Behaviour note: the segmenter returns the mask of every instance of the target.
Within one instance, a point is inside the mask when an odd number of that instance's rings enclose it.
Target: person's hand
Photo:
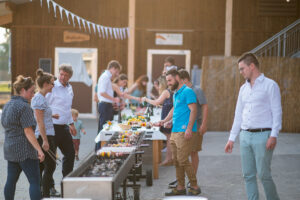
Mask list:
[[[54,114],[53,113],[52,118],[59,119],[59,114]]]
[[[113,98],[113,101],[116,103],[120,103],[120,99],[118,97],[114,97],[116,98]]]
[[[162,121],[159,121],[152,124],[155,126],[163,126],[164,122],[165,121],[160,120]]]
[[[206,133],[207,129],[206,125],[202,124],[198,130],[199,134],[202,135],[202,136]]]
[[[171,128],[172,126],[172,120],[171,120],[167,122],[166,122],[163,124],[164,128]]]
[[[225,148],[225,152],[228,153],[232,153],[232,149],[233,149],[234,142],[229,140],[226,145]]]
[[[69,125],[69,130],[71,135],[76,136],[77,132],[75,128],[74,124],[70,124],[72,125]]]
[[[184,138],[188,140],[192,138],[192,130],[190,129],[186,129],[185,133]]]
[[[139,99],[138,97],[138,102],[141,103],[143,103],[141,96]]]
[[[49,144],[47,140],[43,140],[42,149],[43,147],[44,151],[48,151],[49,149]]]
[[[114,110],[118,110],[119,108],[117,104],[118,103],[113,103],[112,105]]]
[[[38,159],[41,161],[39,162],[43,162],[45,157],[45,156],[42,150],[40,150],[42,149],[38,150]]]
[[[83,131],[83,134],[86,135],[86,131]]]
[[[145,97],[143,97],[142,100],[142,102],[145,102],[147,98]]]
[[[266,149],[269,150],[273,150],[275,147],[277,143],[277,138],[275,137],[269,137],[266,144]]]

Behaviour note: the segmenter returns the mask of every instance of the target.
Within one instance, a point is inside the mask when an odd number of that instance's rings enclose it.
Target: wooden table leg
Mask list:
[[[152,141],[153,145],[152,147],[153,153],[153,177],[154,179],[158,179],[159,177],[159,173],[158,168],[159,160],[160,144],[160,140],[154,140]]]

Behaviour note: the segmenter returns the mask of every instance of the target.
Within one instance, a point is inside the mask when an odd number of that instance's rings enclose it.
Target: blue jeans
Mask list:
[[[257,183],[256,174],[257,174],[263,185],[266,197],[267,200],[279,200],[278,193],[277,195],[276,187],[273,181],[271,174],[271,163],[273,152],[273,150],[266,150],[266,144],[268,139],[270,135],[270,131],[259,132],[255,132],[241,131],[240,136],[240,148],[243,174],[246,186],[246,189],[248,200],[258,200],[259,198]]]
[[[30,184],[29,190],[30,198],[32,200],[41,200],[40,181],[40,180],[39,160],[29,159],[27,159],[21,162],[14,162],[8,161],[7,170],[7,180],[4,188],[4,192],[5,200],[14,200],[15,191],[16,187],[16,184],[19,178],[20,174],[23,170]]]

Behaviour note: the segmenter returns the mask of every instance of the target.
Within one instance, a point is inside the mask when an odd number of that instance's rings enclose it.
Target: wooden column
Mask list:
[[[135,14],[136,0],[129,0],[129,29],[128,48],[128,58],[127,73],[129,85],[132,85],[134,81],[134,63],[135,55],[134,57],[135,51]]]
[[[231,56],[232,44],[232,16],[233,4],[233,0],[226,0],[226,12],[225,29],[225,50],[224,55],[227,56]]]

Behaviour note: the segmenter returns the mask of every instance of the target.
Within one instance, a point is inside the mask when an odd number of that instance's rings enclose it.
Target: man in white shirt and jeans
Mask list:
[[[225,147],[225,153],[231,153],[236,136],[240,133],[240,148],[243,174],[246,186],[247,196],[249,200],[258,200],[259,198],[256,176],[257,173],[264,187],[265,195],[267,200],[278,200],[279,198],[271,174],[271,162],[274,148],[275,148],[278,134],[281,129],[282,117],[282,113],[280,91],[279,87],[276,82],[264,76],[259,70],[259,63],[255,55],[251,53],[245,53],[238,59],[239,70],[246,80],[240,89],[236,107],[234,120],[228,141]]]
[[[114,93],[112,85],[112,80],[116,78],[119,74],[121,70],[122,67],[118,61],[114,60],[113,60],[108,63],[107,70],[101,74],[101,75],[98,80],[98,89],[97,93],[99,101],[98,105],[99,119],[98,130],[98,134],[102,129],[104,124],[108,121],[113,120],[113,103],[119,103],[120,99],[116,97],[114,97]],[[97,151],[100,147],[100,143],[96,143],[96,149]]]

